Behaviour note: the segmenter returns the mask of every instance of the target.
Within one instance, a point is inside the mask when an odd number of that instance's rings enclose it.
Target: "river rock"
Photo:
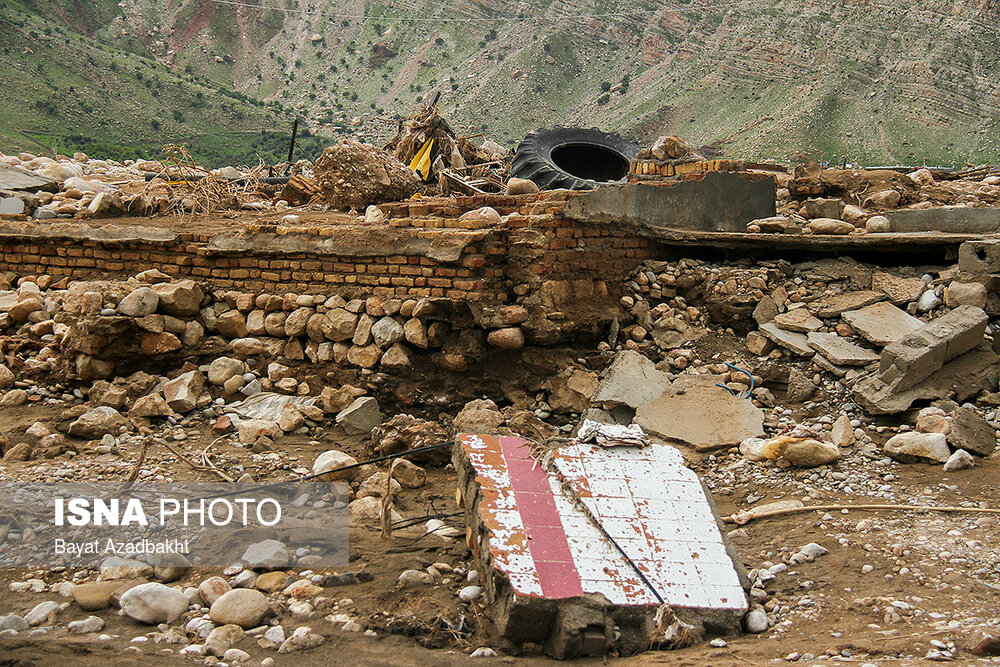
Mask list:
[[[210,607],[210,617],[212,622],[221,625],[233,624],[245,629],[256,627],[261,624],[269,609],[269,604],[266,597],[259,590],[241,588],[233,590],[220,596]]]
[[[188,608],[188,600],[186,595],[182,592],[159,583],[149,583],[135,586],[122,595],[120,601],[122,610],[131,618],[147,624],[174,623]]]

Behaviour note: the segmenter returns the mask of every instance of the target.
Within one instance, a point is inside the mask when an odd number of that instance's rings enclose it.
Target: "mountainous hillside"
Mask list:
[[[693,0],[631,3],[618,0],[401,0],[382,2],[313,0],[0,0],[0,145],[0,150],[85,150],[110,156],[154,155],[161,143],[189,142],[196,155],[210,162],[280,160],[293,116],[300,116],[314,135],[303,141],[299,153],[313,157],[323,143],[348,132],[376,142],[393,135],[397,121],[439,91],[442,110],[459,133],[484,135],[512,146],[528,131],[549,124],[581,124],[617,130],[643,141],[671,132],[734,157],[787,160],[802,157],[880,163],[999,162],[997,136],[1000,113],[1000,4],[993,0]]]

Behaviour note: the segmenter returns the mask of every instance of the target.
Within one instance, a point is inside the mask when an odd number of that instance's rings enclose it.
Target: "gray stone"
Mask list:
[[[241,558],[247,568],[253,569],[258,568],[282,568],[291,565],[291,553],[284,543],[273,539],[268,539],[248,546]]]
[[[948,459],[945,463],[943,468],[946,473],[973,467],[975,463],[973,456],[963,449],[957,449]]]
[[[189,412],[196,407],[198,398],[204,389],[205,381],[204,375],[196,369],[183,374],[164,384],[161,391],[168,405],[174,410],[181,413]]]
[[[941,299],[933,289],[928,289],[917,299],[915,304],[917,312],[924,313],[939,307],[942,303]]]
[[[219,357],[210,364],[208,371],[208,380],[211,384],[219,386],[225,385],[228,380],[237,375],[241,376],[246,370],[246,364],[239,360],[228,357]]]
[[[382,416],[380,412],[378,403],[374,397],[363,396],[356,399],[346,408],[337,414],[336,423],[342,427],[346,433],[353,435],[364,435],[370,433],[374,428],[382,423]]]
[[[891,211],[887,214],[893,230],[897,232],[925,232],[930,231],[956,233],[995,233],[1000,231],[1000,210],[993,208],[974,208],[962,206],[963,207],[939,207],[928,209],[899,209]]]
[[[646,430],[665,439],[687,443],[699,450],[708,450],[735,445],[750,437],[763,436],[763,412],[750,401],[735,397],[725,390],[714,385],[722,379],[715,376],[682,376],[673,383],[672,387],[659,397],[639,407],[634,421]]]
[[[835,364],[845,366],[864,366],[879,360],[879,356],[876,352],[861,347],[854,344],[835,333],[826,333],[814,332],[807,335],[809,345],[818,351]]]
[[[179,317],[193,316],[198,314],[204,294],[199,285],[191,280],[183,280],[178,282],[166,283],[160,283],[153,286],[159,298],[159,308],[163,313]]]
[[[142,317],[155,313],[159,304],[159,297],[153,289],[149,287],[140,287],[123,298],[119,303],[118,308],[118,312],[125,316],[134,317]]]
[[[882,272],[878,272],[873,275],[872,282],[872,290],[878,292],[884,292],[892,304],[901,305],[917,300],[924,289],[924,282],[919,278],[905,278]]]
[[[67,630],[72,634],[84,634],[97,632],[103,629],[105,625],[105,621],[99,617],[91,615],[84,619],[71,622],[67,625]]]
[[[953,448],[966,450],[980,456],[989,456],[996,449],[996,433],[994,427],[972,410],[968,408],[959,408],[952,413],[948,441]]]
[[[963,305],[969,305],[981,308],[985,308],[987,301],[987,291],[985,285],[976,282],[968,283],[953,282],[945,289],[944,296],[944,300],[946,305],[951,308],[956,308]]]
[[[851,234],[855,229],[854,225],[848,222],[842,220],[830,218],[816,218],[807,223],[806,227],[815,235],[836,235],[841,236]]]
[[[0,215],[6,214],[11,215],[20,215],[25,213],[25,201],[18,197],[0,197]]]
[[[205,655],[222,657],[227,651],[244,638],[245,632],[241,626],[234,624],[228,624],[213,628],[207,637],[205,643]]]
[[[910,388],[901,390],[888,383],[877,374],[871,374],[858,380],[852,388],[853,397],[858,404],[871,414],[893,414],[905,411],[916,401],[940,399],[951,396],[957,401],[963,401],[985,391],[994,391],[1000,378],[1000,357],[984,344],[948,363],[926,380]]]
[[[786,401],[793,404],[805,402],[814,395],[817,388],[811,379],[795,367],[789,370],[789,376],[786,393]]]
[[[121,607],[125,614],[134,619],[147,624],[174,623],[188,608],[188,597],[182,592],[159,583],[146,583],[134,587],[125,592],[120,599]]]
[[[765,632],[769,626],[768,618],[763,609],[756,608],[749,611],[744,618],[744,623],[747,633],[758,634]]]
[[[24,190],[28,191],[47,190],[55,190],[58,184],[53,180],[17,166],[0,163],[0,190]]]
[[[28,625],[33,627],[49,623],[49,619],[60,612],[60,603],[53,601],[45,601],[37,604],[23,617]]]
[[[808,333],[816,331],[823,327],[823,322],[814,316],[805,308],[798,308],[784,313],[779,314],[774,318],[773,323],[782,330],[801,333]]]
[[[317,475],[326,472],[331,473],[320,478],[326,481],[344,480],[351,481],[358,473],[358,468],[353,468],[340,472],[335,472],[342,468],[348,466],[355,466],[357,462],[355,458],[338,450],[327,450],[319,455],[315,460],[312,467],[312,474]]]
[[[943,463],[949,459],[950,453],[947,443],[947,438],[944,434],[930,433],[904,432],[894,436],[887,441],[884,446],[884,451],[891,456],[906,462],[917,460],[928,460]]]
[[[19,632],[27,630],[30,626],[23,617],[13,613],[9,613],[0,617],[0,631],[11,630]]]
[[[641,354],[631,350],[625,350],[618,353],[591,399],[594,404],[609,407],[624,405],[636,409],[641,405],[657,398],[671,386],[669,375],[658,370],[653,362]]]
[[[758,303],[753,312],[753,318],[760,326],[772,321],[778,314],[778,308],[773,298],[765,295]]]
[[[387,316],[381,318],[372,325],[371,332],[375,344],[382,348],[387,348],[404,339],[404,331],[402,325],[392,318]]]
[[[877,345],[886,346],[924,326],[923,322],[895,306],[885,302],[881,302],[856,310],[844,312],[841,317],[860,335],[867,340]]]
[[[808,344],[808,340],[805,335],[798,333],[786,331],[781,329],[772,322],[760,325],[760,331],[770,340],[776,344],[802,356],[812,357],[816,351]]]

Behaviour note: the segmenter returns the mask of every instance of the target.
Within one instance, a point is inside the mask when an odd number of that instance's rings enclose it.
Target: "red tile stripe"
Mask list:
[[[507,468],[518,509],[529,538],[529,548],[538,576],[544,598],[565,598],[583,595],[582,585],[548,481],[548,476],[543,467],[531,457],[529,444],[519,437],[498,437]]]

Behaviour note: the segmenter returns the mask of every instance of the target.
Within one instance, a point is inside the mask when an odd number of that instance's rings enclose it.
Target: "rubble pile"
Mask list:
[[[262,168],[246,169],[231,167],[209,170],[191,162],[139,160],[116,161],[93,159],[80,152],[69,158],[61,155],[58,159],[22,153],[17,156],[0,155],[0,214],[27,216],[37,220],[104,218],[123,216],[149,216],[169,214],[189,214],[236,210],[263,210],[270,207],[278,186],[264,185]]]
[[[948,210],[952,208],[994,208],[1000,205],[1000,176],[939,180],[926,168],[906,174],[888,170],[873,171],[824,169],[817,162],[797,166],[791,175],[776,174],[778,216],[751,221],[746,228],[751,233],[843,235],[900,231],[892,228],[891,212],[902,210]],[[936,227],[940,231],[948,231],[946,223]]]
[[[371,203],[408,197],[420,186],[411,170],[390,153],[348,141],[328,150],[316,166],[316,182],[331,205],[365,212],[364,234],[413,224],[417,238],[433,238],[417,221],[516,239],[509,266],[496,266],[498,289],[442,298],[364,294],[357,284],[305,293],[218,288],[219,276],[180,280],[154,269],[124,279],[86,280],[0,273],[0,455],[3,481],[151,483],[199,480],[268,484],[308,478],[347,486],[305,510],[343,509],[351,518],[350,566],[337,570],[316,565],[315,555],[268,536],[223,570],[179,559],[109,557],[96,567],[41,568],[26,554],[4,581],[0,641],[99,641],[128,654],[177,655],[212,663],[274,662],[295,651],[321,662],[351,651],[401,650],[404,641],[479,657],[546,653],[561,658],[689,647],[694,662],[716,664],[724,655],[798,661],[948,660],[992,646],[997,568],[994,471],[1000,427],[1000,358],[996,338],[1000,301],[1000,243],[990,236],[962,243],[955,265],[927,253],[912,267],[902,253],[879,265],[844,257],[753,258],[755,238],[739,260],[637,244],[614,278],[590,252],[575,228],[555,226],[565,193],[520,205],[514,197],[469,203],[410,200],[379,209]],[[894,211],[948,202],[970,210],[995,205],[1000,182],[801,168],[778,185],[780,218],[753,222],[750,231],[856,235],[884,227]],[[176,210],[169,179],[155,179],[132,201],[128,191],[154,163],[3,157],[28,187],[8,196],[42,209],[80,218],[98,200]],[[405,154],[444,132],[463,161],[469,158],[444,122],[422,115],[403,128],[395,148]],[[42,531],[0,507],[0,547],[21,547]],[[642,158],[682,166],[698,159],[683,142],[663,139]],[[288,270],[313,259],[288,237],[302,221],[285,218],[273,238],[289,245]],[[257,193],[224,206],[279,210]],[[75,199],[76,178],[101,185]],[[558,245],[570,271],[545,255]],[[463,267],[491,261],[478,248]],[[582,591],[606,590],[603,599],[589,599]]]

